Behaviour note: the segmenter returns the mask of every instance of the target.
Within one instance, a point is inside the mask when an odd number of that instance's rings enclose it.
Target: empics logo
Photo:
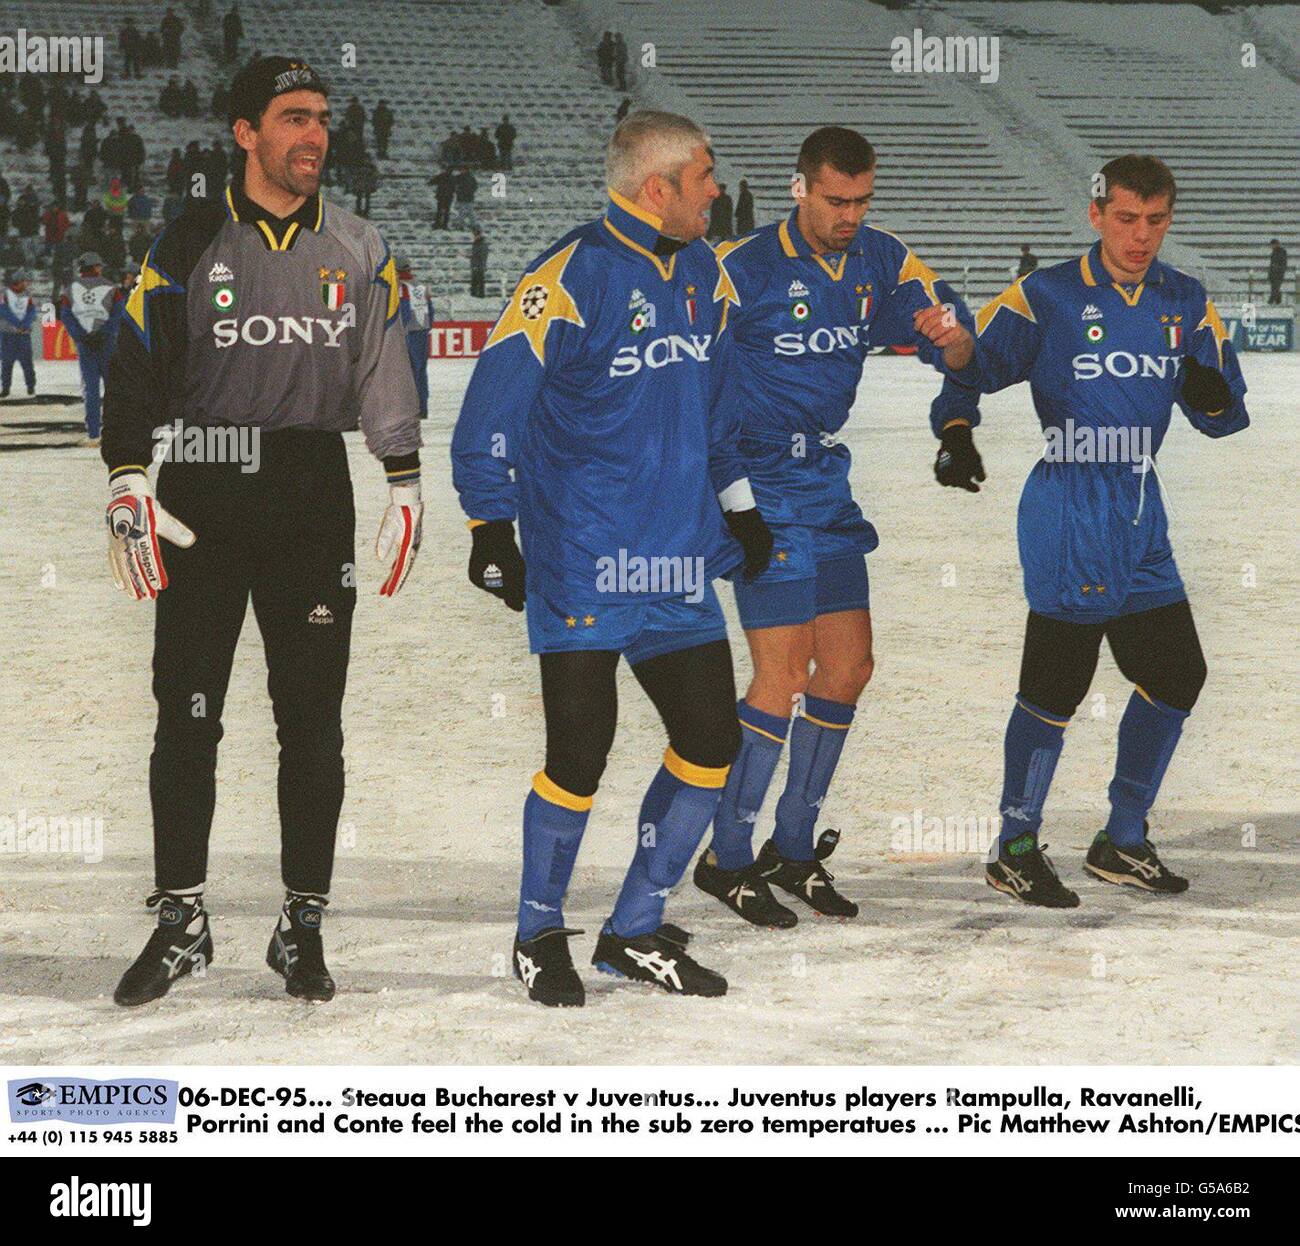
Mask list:
[[[151,1223],[152,1184],[143,1182],[121,1183],[97,1182],[83,1182],[74,1174],[68,1181],[53,1184],[50,1188],[51,1200],[49,1210],[52,1217],[76,1217],[129,1219],[135,1227],[144,1227]]]
[[[32,1082],[15,1090],[14,1095],[19,1103],[28,1107],[36,1107],[51,1100],[55,1094],[54,1087],[38,1082]]]
[[[56,1121],[83,1125],[138,1124],[174,1124],[178,1083],[174,1081],[143,1079],[122,1079],[102,1080],[66,1077],[50,1077],[45,1079],[12,1080],[8,1082],[10,1121],[17,1125]]]

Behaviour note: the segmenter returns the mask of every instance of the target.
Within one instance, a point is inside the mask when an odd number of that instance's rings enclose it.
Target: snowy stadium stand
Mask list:
[[[1293,38],[1300,6],[1249,7],[1213,15],[1191,5],[933,3],[893,9],[861,0],[818,0],[817,8],[771,0],[709,5],[692,0],[453,0],[389,0],[371,7],[343,0],[249,0],[240,10],[246,32],[241,52],[301,52],[332,82],[336,115],[355,94],[368,112],[385,97],[398,119],[371,213],[395,250],[406,253],[430,282],[445,314],[450,296],[468,310],[469,217],[453,218],[451,231],[432,230],[437,146],[453,128],[490,128],[508,111],[519,131],[513,168],[495,196],[491,171],[480,171],[474,215],[491,242],[488,312],[531,254],[601,207],[603,150],[621,94],[598,79],[594,45],[605,28],[623,31],[632,54],[634,105],[674,107],[697,118],[714,134],[723,179],[734,196],[739,176],[748,177],[762,224],[787,210],[794,153],[807,130],[833,120],[856,126],[872,138],[881,160],[872,220],[900,234],[974,300],[1003,286],[1023,241],[1046,263],[1074,254],[1092,237],[1082,212],[1088,178],[1105,159],[1128,150],[1152,150],[1170,162],[1182,187],[1177,222],[1166,253],[1171,261],[1203,277],[1219,298],[1260,288],[1269,238],[1286,235],[1300,197],[1295,145],[1300,128]],[[222,2],[210,4],[208,24],[199,30],[195,3],[174,6],[186,22],[181,66],[123,81],[116,37],[128,13],[144,28],[156,27],[164,5],[126,0],[47,0],[39,6],[0,0],[0,32],[104,34],[109,68],[101,85],[110,124],[126,115],[147,144],[146,181],[159,201],[170,149],[230,137],[218,119],[167,119],[158,112],[157,95],[170,73],[194,79],[204,106],[231,69],[219,63]],[[999,80],[982,85],[975,75],[895,73],[890,66],[890,40],[919,26],[929,35],[1000,35]],[[48,203],[48,168],[40,144],[21,156],[7,140],[0,148],[0,166],[15,195],[30,181]],[[1240,68],[1240,44],[1250,38],[1261,49],[1258,68]],[[654,44],[655,68],[637,67],[643,43]],[[341,47],[356,47],[356,68],[341,66]]]

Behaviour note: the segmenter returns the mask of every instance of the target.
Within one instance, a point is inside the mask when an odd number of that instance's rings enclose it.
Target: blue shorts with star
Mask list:
[[[773,559],[767,570],[753,582],[746,582],[741,571],[734,572],[733,585],[742,628],[750,630],[807,623],[820,615],[855,609],[869,610],[869,582],[866,559],[857,534],[847,535],[796,525],[777,525],[773,530],[774,540]]]
[[[592,650],[619,651],[631,666],[651,658],[727,638],[726,624],[716,592],[710,583],[696,602],[682,596],[645,602],[600,600],[578,604],[570,602],[551,602],[531,588],[525,601],[530,648],[533,654]]]

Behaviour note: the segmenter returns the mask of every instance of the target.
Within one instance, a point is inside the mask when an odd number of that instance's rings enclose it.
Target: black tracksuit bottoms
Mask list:
[[[162,462],[156,492],[161,505],[192,529],[198,539],[188,550],[161,543],[168,584],[156,600],[153,690],[159,708],[150,772],[157,887],[182,890],[205,882],[223,709],[234,653],[250,597],[265,648],[269,690],[279,743],[278,799],[283,883],[292,890],[324,894],[330,887],[337,824],[344,788],[341,715],[356,594],[354,564],[355,515],[345,447],[341,434],[302,429],[261,433],[259,470],[244,473],[239,463]]]

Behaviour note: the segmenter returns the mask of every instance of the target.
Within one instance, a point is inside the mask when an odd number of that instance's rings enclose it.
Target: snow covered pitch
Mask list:
[[[1211,671],[1152,818],[1163,857],[1193,880],[1188,895],[1168,900],[1106,886],[1082,872],[1083,851],[1103,820],[1119,715],[1130,692],[1105,651],[1091,692],[1069,730],[1042,837],[1082,907],[1063,914],[1021,909],[983,884],[979,849],[995,823],[1003,732],[1016,682],[1024,620],[1013,524],[1020,486],[1042,445],[1025,386],[986,400],[978,441],[990,479],[978,497],[936,486],[927,411],[938,378],[910,359],[871,358],[847,438],[855,456],[854,487],[882,536],[870,561],[877,664],[820,823],[844,832],[831,867],[863,915],[844,925],[802,915],[792,932],[756,932],[684,882],[667,914],[694,933],[700,959],[730,979],[725,1000],[681,1000],[598,974],[586,962],[632,851],[638,802],[664,748],[659,722],[629,674],[623,679],[619,735],[577,867],[566,918],[587,931],[573,949],[590,992],[585,1010],[555,1012],[530,1004],[509,971],[523,797],[543,755],[539,685],[520,619],[466,582],[467,534],[450,485],[446,448],[470,363],[431,365],[432,415],[426,429],[424,547],[397,601],[381,600],[372,543],[386,494],[381,470],[351,434],[362,584],[345,715],[348,785],[325,945],[341,993],[317,1009],[289,999],[262,959],[280,899],[274,736],[259,636],[249,611],[228,697],[208,893],[217,957],[205,980],[184,981],[164,1000],[129,1013],[112,1004],[113,985],[150,933],[142,898],[153,887],[147,773],[155,712],[149,690],[153,611],[112,588],[104,546],[105,475],[96,450],[75,447],[80,407],[0,403],[4,522],[0,527],[5,653],[0,714],[0,998],[0,1061],[7,1063],[791,1063],[1282,1063],[1300,1056],[1295,960],[1300,819],[1296,785],[1296,408],[1300,357],[1244,355],[1253,427],[1218,443],[1200,436],[1177,414],[1159,459],[1177,552]],[[92,832],[77,854],[40,845],[51,818]],[[41,392],[77,393],[75,364],[38,365]],[[739,686],[749,675],[743,637],[733,632]]]

